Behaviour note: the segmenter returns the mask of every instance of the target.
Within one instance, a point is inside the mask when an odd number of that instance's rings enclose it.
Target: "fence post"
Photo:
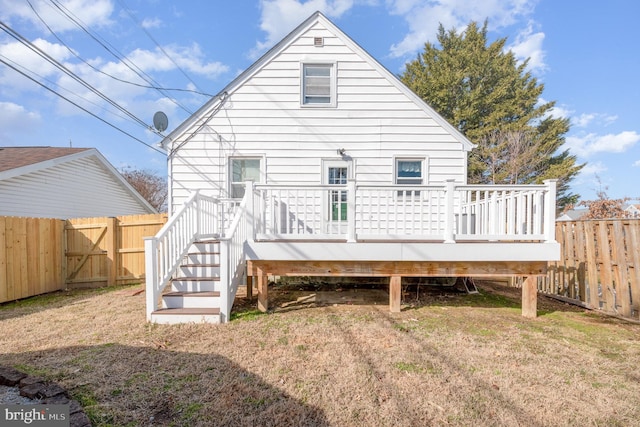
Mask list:
[[[545,242],[551,242],[555,241],[555,227],[556,205],[557,180],[553,179],[542,181],[549,188],[545,194],[545,198],[544,203],[545,203],[544,226]]]
[[[156,290],[159,286],[158,281],[158,258],[157,249],[158,241],[153,237],[144,237],[145,257],[145,276],[146,298],[146,309],[147,321],[151,321],[151,314],[157,309],[157,299]]]
[[[105,237],[105,247],[107,254],[106,266],[107,268],[107,286],[112,286],[117,283],[118,261],[118,245],[117,238],[118,234],[117,229],[119,221],[116,217],[109,217],[106,222],[107,226]]]
[[[347,183],[347,241],[352,243],[357,241],[356,236],[356,183],[355,179],[349,179]]]
[[[444,230],[444,243],[455,243],[453,228],[454,216],[454,192],[455,184],[453,179],[451,179],[446,181],[445,188],[445,207]]]

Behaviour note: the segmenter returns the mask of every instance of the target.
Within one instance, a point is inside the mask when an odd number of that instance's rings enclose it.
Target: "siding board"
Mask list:
[[[442,126],[440,121],[388,79],[386,72],[323,23],[317,22],[254,71],[253,75],[232,90],[219,112],[210,117],[204,113],[198,124],[206,117],[207,123],[195,137],[188,128],[173,141],[177,145],[186,137],[191,138],[171,160],[172,192],[171,204],[174,209],[182,203],[191,191],[199,189],[220,197],[227,197],[228,156],[259,156],[266,159],[266,180],[270,183],[301,183],[320,184],[322,179],[322,159],[338,160],[337,149],[344,148],[354,161],[354,175],[359,183],[393,183],[394,156],[417,156],[429,159],[427,182],[436,183],[449,178],[466,183],[466,152],[461,141]],[[301,64],[308,61],[324,61],[335,64],[337,79],[337,108],[311,108],[300,105]],[[313,37],[324,37],[324,48],[313,47]]]

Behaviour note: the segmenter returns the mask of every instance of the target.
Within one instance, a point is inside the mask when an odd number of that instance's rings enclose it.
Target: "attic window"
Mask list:
[[[309,107],[336,107],[336,77],[335,64],[320,64],[312,63],[310,64],[301,64],[301,105]]]
[[[324,38],[322,37],[314,37],[314,46],[317,47],[323,47],[324,45]]]

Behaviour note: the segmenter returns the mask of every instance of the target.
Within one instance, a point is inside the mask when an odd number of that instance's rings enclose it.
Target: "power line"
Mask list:
[[[95,102],[80,95],[41,75],[36,72],[25,67],[21,65],[1,54],[0,53],[0,58],[3,58],[14,65],[14,67],[19,67],[24,70],[37,77],[42,81],[46,82],[53,86],[56,86],[59,90],[67,92],[76,97],[81,99],[85,102],[89,104],[93,105],[108,114],[110,114],[118,118],[126,120],[126,117],[108,109],[103,106],[98,104]]]
[[[121,62],[142,79],[152,85],[155,89],[172,102],[189,114],[194,114],[191,110],[182,105],[168,94],[164,92],[164,90],[159,83],[146,73],[132,61],[130,60],[107,41],[101,37],[96,32],[95,36],[82,21],[73,14],[73,13],[57,0],[50,0],[51,4],[57,8],[64,16],[72,22],[108,52]]]
[[[56,39],[61,44],[75,57],[95,71],[112,79],[120,82],[142,88],[158,90],[186,92],[197,94],[209,97],[214,95],[191,89],[169,88],[160,87],[158,86],[146,85],[122,79],[106,72],[98,68],[82,57],[74,50],[57,34],[37,11],[30,0],[27,0],[27,2],[34,13],[40,21]],[[165,96],[167,95],[161,92]]]
[[[7,62],[0,57],[0,61],[7,66],[47,90],[65,100],[71,104],[97,119],[101,121],[111,127],[128,136],[138,142],[159,153],[164,155],[166,153],[147,143],[143,141],[124,130],[109,122],[90,111],[73,101],[68,98],[45,85]]]
[[[153,42],[161,51],[176,67],[199,91],[203,90],[198,86],[196,82],[191,79],[187,74],[179,65],[166,51],[156,40],[146,28],[142,26],[133,13],[126,5],[123,0],[118,0],[121,6],[129,16],[142,30]]]
[[[12,37],[27,47],[35,53],[60,70],[65,74],[104,100],[111,105],[125,114],[138,124],[147,129],[149,125],[108,97],[67,68],[38,47],[36,46],[19,33],[8,26],[2,21],[0,21],[0,28]]]

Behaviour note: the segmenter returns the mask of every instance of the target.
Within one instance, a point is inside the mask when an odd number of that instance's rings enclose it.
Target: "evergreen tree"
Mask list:
[[[527,63],[518,64],[512,52],[505,52],[506,38],[487,44],[487,22],[481,28],[473,21],[462,34],[453,30],[447,31],[440,25],[437,38],[440,48],[427,42],[424,51],[413,61],[408,63],[401,79],[410,88],[478,146],[469,154],[469,183],[490,184],[523,184],[540,183],[546,179],[558,179],[558,207],[575,203],[580,196],[569,193],[569,184],[584,165],[576,165],[576,158],[566,150],[560,151],[570,126],[568,119],[554,118],[548,115],[555,102],[540,103],[543,87],[526,69]]]

